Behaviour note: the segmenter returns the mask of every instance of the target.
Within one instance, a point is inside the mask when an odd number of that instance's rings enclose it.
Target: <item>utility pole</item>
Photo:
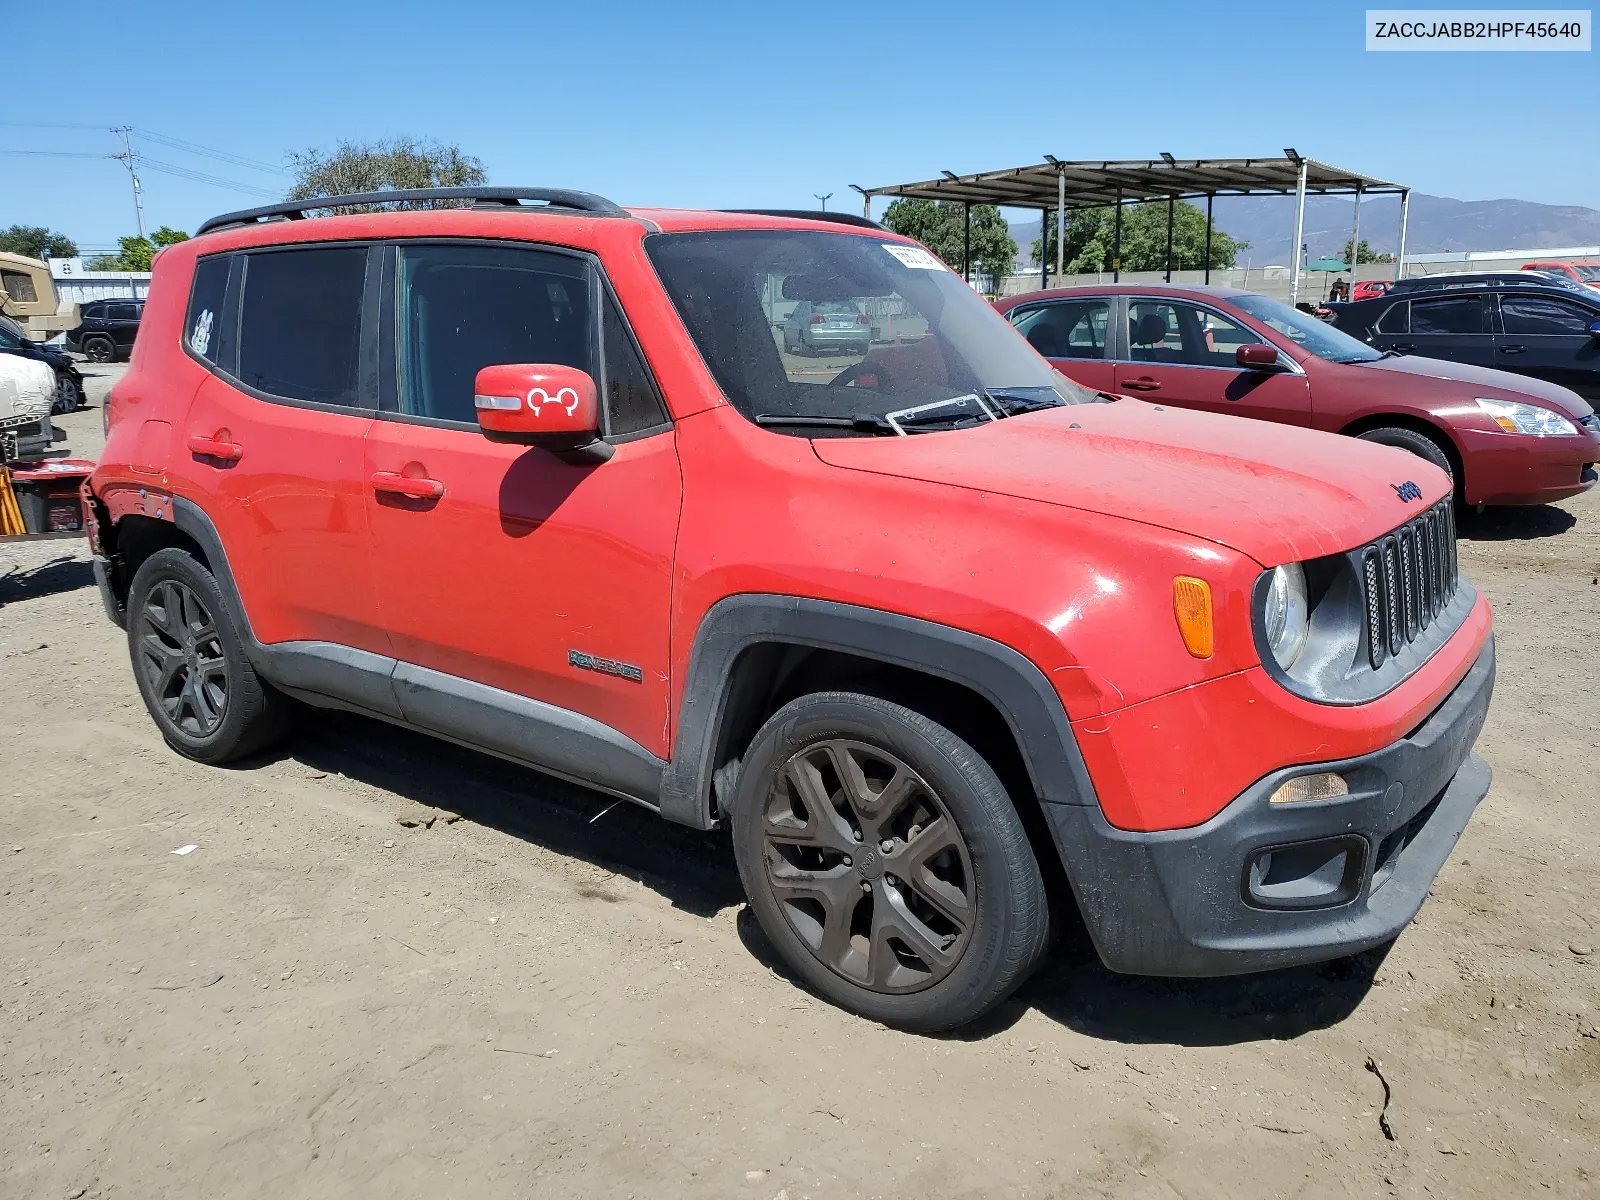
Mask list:
[[[111,131],[121,137],[125,148],[123,153],[110,156],[122,162],[129,169],[135,206],[137,235],[143,240],[144,232],[142,201],[142,190],[136,167],[136,155],[131,146],[131,126],[114,127]]]
[[[817,198],[821,204],[821,211],[826,211],[826,201],[834,194],[830,192],[826,194],[812,194]]]

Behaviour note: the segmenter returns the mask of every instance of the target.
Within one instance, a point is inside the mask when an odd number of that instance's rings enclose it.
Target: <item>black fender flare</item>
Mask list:
[[[1098,805],[1093,786],[1063,705],[1041,669],[1012,647],[963,630],[895,613],[836,602],[769,594],[742,594],[723,599],[709,609],[699,625],[690,654],[673,753],[662,778],[660,810],[664,817],[701,829],[716,824],[710,794],[719,731],[726,717],[734,667],[741,654],[755,645],[780,644],[838,651],[949,680],[984,696],[1004,718],[1014,736],[1038,798],[1051,804]]]

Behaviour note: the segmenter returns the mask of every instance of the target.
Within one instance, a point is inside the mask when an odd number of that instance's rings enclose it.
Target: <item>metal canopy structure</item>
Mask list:
[[[1298,295],[1306,194],[1356,196],[1355,244],[1359,244],[1360,198],[1365,195],[1398,194],[1401,199],[1400,243],[1394,277],[1401,277],[1410,188],[1310,159],[1288,148],[1283,157],[1179,160],[1165,153],[1155,160],[1101,161],[1063,161],[1047,155],[1044,163],[962,176],[946,171],[940,179],[871,188],[852,187],[863,197],[864,215],[870,218],[872,200],[879,196],[954,201],[966,206],[967,230],[965,259],[970,261],[970,208],[975,204],[1037,209],[1056,216],[1056,274],[1061,276],[1065,214],[1074,209],[1115,206],[1113,276],[1120,274],[1121,208],[1126,204],[1165,200],[1168,204],[1167,278],[1171,280],[1173,208],[1178,200],[1207,200],[1206,273],[1209,282],[1213,200],[1218,195],[1296,195],[1293,297]]]

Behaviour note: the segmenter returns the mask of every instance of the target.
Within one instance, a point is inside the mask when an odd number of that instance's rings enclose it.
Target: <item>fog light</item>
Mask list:
[[[1291,778],[1278,787],[1269,798],[1269,804],[1280,805],[1330,799],[1348,795],[1350,790],[1347,782],[1341,775],[1329,772]]]

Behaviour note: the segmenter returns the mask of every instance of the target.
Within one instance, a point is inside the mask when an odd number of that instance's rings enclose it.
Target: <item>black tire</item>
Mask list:
[[[292,702],[256,675],[215,580],[204,566],[183,550],[168,547],[152,554],[138,569],[128,592],[126,629],[134,675],[146,707],[168,744],[185,756],[211,765],[221,764],[263,749],[288,731]]]
[[[115,345],[110,339],[102,337],[93,337],[85,340],[83,344],[85,357],[91,362],[98,363],[106,363],[114,361],[116,354]]]
[[[57,393],[51,409],[52,416],[76,411],[83,406],[83,396],[81,388],[71,375],[64,373],[57,373]]]
[[[1027,976],[1045,952],[1050,933],[1046,887],[1020,817],[994,770],[969,744],[939,723],[897,703],[849,691],[804,695],[781,708],[758,731],[743,760],[731,818],[736,861],[750,905],[766,936],[792,970],[819,995],[842,1008],[901,1029],[931,1033],[969,1023],[1005,999]],[[816,777],[806,785],[816,805],[827,794],[832,814],[810,814],[798,780]],[[867,798],[868,818],[846,793],[846,771]],[[870,773],[884,782],[876,791]]]
[[[1449,456],[1443,447],[1435,438],[1415,430],[1403,427],[1380,427],[1358,435],[1360,439],[1405,450],[1432,463],[1450,476],[1454,483],[1459,484]]]

